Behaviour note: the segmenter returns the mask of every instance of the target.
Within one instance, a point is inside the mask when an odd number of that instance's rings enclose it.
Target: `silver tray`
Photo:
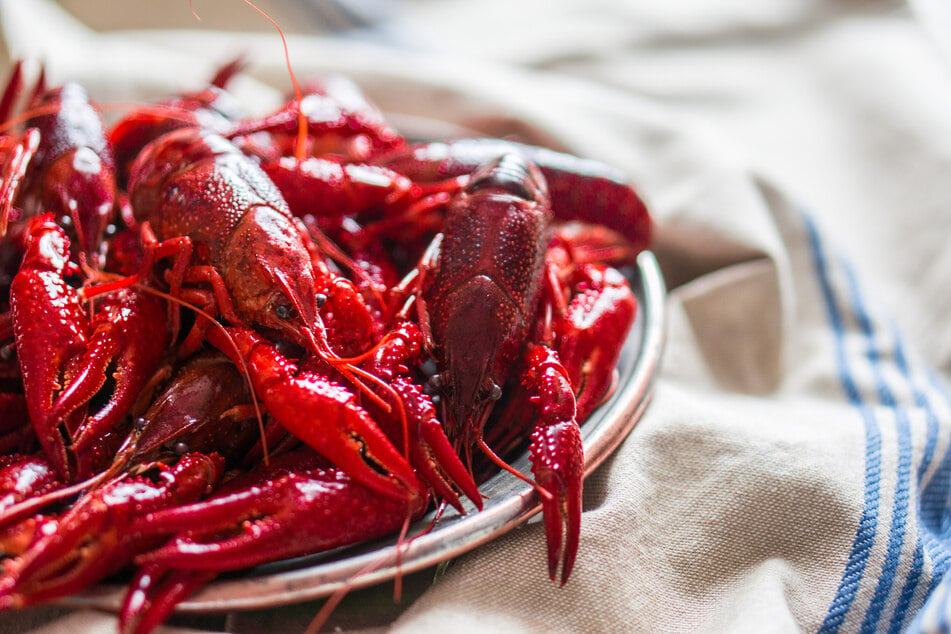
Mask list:
[[[536,490],[507,472],[500,472],[479,487],[485,497],[483,510],[479,513],[466,500],[468,513],[463,515],[453,510],[445,512],[431,531],[413,539],[398,549],[395,537],[315,555],[282,561],[223,576],[177,606],[179,613],[198,613],[260,609],[301,602],[328,596],[345,586],[354,589],[377,584],[442,563],[490,541],[520,525],[540,511],[541,505]],[[622,351],[619,363],[619,384],[612,396],[582,425],[585,457],[585,476],[594,470],[613,452],[640,419],[649,401],[662,353],[665,330],[665,291],[660,271],[653,253],[643,252],[628,276],[639,304],[636,321]],[[126,587],[119,585],[101,584],[57,602],[60,606],[118,611]],[[410,527],[409,535],[421,534],[434,520],[432,512]],[[530,462],[526,453],[511,464],[522,473],[530,473]]]

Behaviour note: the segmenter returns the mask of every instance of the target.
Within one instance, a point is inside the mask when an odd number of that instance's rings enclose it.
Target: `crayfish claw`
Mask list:
[[[415,452],[422,455],[422,459],[415,459],[414,463],[437,493],[459,511],[465,512],[452,486],[456,487],[481,511],[483,506],[481,495],[471,473],[461,461],[437,420],[434,418],[419,425],[420,441]]]
[[[154,566],[145,566],[138,570],[130,583],[120,610],[118,630],[120,634],[133,634],[151,632],[157,629],[173,611],[177,604],[205,585],[217,576],[217,572],[195,571],[163,570]]]
[[[1,604],[24,607],[63,596],[88,586],[115,572],[130,560],[135,553],[155,546],[156,534],[130,530],[130,525],[136,517],[169,505],[199,499],[216,483],[223,470],[223,460],[216,455],[188,454],[171,467],[158,464],[154,478],[123,476],[88,492],[51,526],[21,555],[5,561],[0,587]]]
[[[287,430],[362,484],[380,493],[394,498],[413,501],[423,497],[426,491],[409,464],[359,404],[355,395],[342,386],[314,372],[301,371],[269,342],[252,330],[228,327],[223,331],[216,329],[209,331],[208,340],[240,366],[247,365],[255,391],[270,414]]]
[[[138,556],[135,562],[153,569],[214,572],[244,568],[277,559],[313,553],[390,533],[398,529],[408,517],[418,517],[426,508],[429,498],[425,493],[418,497],[398,499],[361,484],[350,474],[338,469],[318,467],[319,459],[308,447],[275,458],[271,463],[237,477],[209,500],[159,511],[143,518],[138,524],[152,528],[174,529],[176,536],[163,546]]]
[[[424,395],[420,387],[405,377],[396,377],[391,379],[390,387],[400,402],[391,414],[385,415],[381,412],[374,412],[377,420],[384,424],[384,430],[393,442],[398,444],[403,430],[396,412],[397,407],[404,414],[408,431],[408,458],[423,480],[430,485],[435,493],[461,513],[466,513],[457,491],[469,498],[478,509],[482,508],[481,494],[470,472],[463,464],[436,417],[435,408],[431,400]]]
[[[433,399],[407,375],[407,368],[418,363],[423,333],[413,322],[401,321],[387,335],[365,367],[387,389],[379,391],[381,396],[387,397],[388,411],[368,403],[371,412],[391,441],[398,446],[404,441],[409,461],[438,496],[460,512],[466,513],[457,491],[469,498],[478,509],[482,508],[481,495],[471,473],[460,459],[437,417]]]
[[[582,497],[581,473],[577,461],[580,457],[581,441],[576,425],[547,427],[543,434],[534,435],[531,449],[536,482],[550,495],[542,496],[542,506],[548,553],[548,569],[551,580],[555,580],[561,567],[561,586],[567,582],[573,567],[579,543]]]
[[[548,548],[549,576],[554,582],[560,565],[562,586],[568,580],[578,551],[582,505],[583,451],[582,437],[575,416],[575,399],[567,373],[554,351],[544,346],[531,344],[529,348],[528,365],[522,380],[535,395],[530,399],[540,416],[531,437],[530,450],[532,461],[532,470],[537,484],[550,494],[542,497],[542,508]]]

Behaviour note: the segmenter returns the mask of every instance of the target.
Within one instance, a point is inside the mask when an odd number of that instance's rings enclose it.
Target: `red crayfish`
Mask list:
[[[482,507],[477,481],[515,450],[531,453],[533,483],[542,501],[550,578],[568,581],[578,548],[584,457],[579,426],[610,390],[615,364],[638,307],[625,279],[616,269],[650,244],[651,222],[643,203],[616,171],[602,164],[510,141],[474,139],[416,145],[407,142],[347,80],[321,81],[271,115],[247,117],[228,105],[227,82],[240,65],[227,65],[206,89],[127,113],[109,129],[77,85],[50,90],[40,80],[0,144],[1,263],[8,269],[0,321],[0,444],[9,454],[0,461],[1,608],[16,608],[74,593],[110,575],[134,572],[120,620],[124,632],[152,630],[184,597],[224,572],[394,533],[435,504]],[[24,71],[18,63],[0,103],[0,115],[12,121]]]

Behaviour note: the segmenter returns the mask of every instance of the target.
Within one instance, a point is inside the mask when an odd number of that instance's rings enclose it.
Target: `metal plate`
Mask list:
[[[431,531],[424,532],[434,521],[434,511],[410,527],[408,535],[421,535],[397,548],[396,537],[371,542],[318,555],[287,560],[220,577],[177,608],[179,612],[197,613],[274,607],[328,596],[345,585],[351,588],[365,587],[433,566],[477,547],[515,528],[540,511],[540,501],[534,489],[510,474],[501,472],[479,487],[485,497],[483,510],[477,513],[470,504],[466,516],[450,510],[439,519]],[[665,291],[657,261],[649,251],[639,255],[636,268],[630,271],[629,279],[639,303],[635,324],[624,346],[618,368],[619,384],[612,396],[582,426],[585,456],[585,475],[589,474],[608,457],[634,427],[648,404],[663,349]],[[88,607],[118,611],[125,590],[124,586],[102,584],[62,600],[58,604],[69,607]],[[511,464],[522,473],[531,473],[527,453]]]

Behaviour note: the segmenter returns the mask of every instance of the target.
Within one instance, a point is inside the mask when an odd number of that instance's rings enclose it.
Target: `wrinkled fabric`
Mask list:
[[[652,209],[658,227],[654,249],[668,285],[666,350],[651,405],[618,451],[587,479],[580,551],[572,579],[562,589],[547,579],[543,527],[535,521],[456,559],[431,582],[432,572],[397,606],[389,605],[390,586],[357,594],[334,615],[334,625],[349,631],[439,632],[711,631],[938,631],[949,623],[950,592],[943,580],[951,561],[951,391],[951,330],[949,326],[951,256],[945,246],[951,233],[951,69],[920,6],[894,1],[836,3],[783,0],[648,3],[601,0],[434,2],[415,0],[337,37],[292,35],[289,49],[298,75],[340,72],[353,77],[396,123],[429,137],[465,133],[508,135],[609,162],[624,170]],[[208,27],[173,30],[181,16],[150,29],[113,18],[108,30],[96,31],[48,1],[0,2],[6,56],[42,58],[53,80],[76,79],[102,102],[154,97],[198,85],[228,56],[244,50],[253,64],[234,89],[255,110],[276,104],[288,86],[282,50],[272,31],[229,31],[226,20],[205,16]],[[320,607],[318,602],[199,621],[178,620],[175,627],[239,632],[301,630]],[[111,631],[115,621],[97,613],[49,611],[1,616],[13,626],[41,631]],[[166,12],[186,11],[170,2]]]

